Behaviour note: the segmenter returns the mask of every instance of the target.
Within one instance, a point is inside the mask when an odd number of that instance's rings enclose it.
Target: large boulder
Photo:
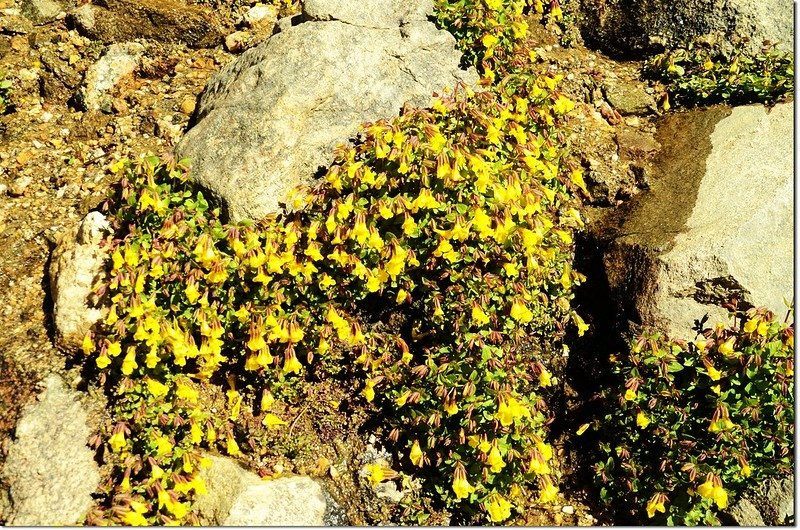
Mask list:
[[[720,108],[676,114],[661,122],[657,138],[663,147],[656,158],[651,190],[638,196],[635,205],[603,257],[611,294],[622,304],[627,320],[664,331],[674,338],[693,338],[691,331],[694,321],[708,314],[710,324],[728,321],[727,310],[721,306],[734,296],[748,306],[767,306],[781,316],[787,311],[783,300],[793,301],[793,103],[783,103],[771,109],[756,105],[729,109]]]
[[[103,277],[107,251],[99,245],[110,228],[107,219],[99,212],[90,212],[84,219],[75,235],[63,239],[53,252],[49,273],[51,293],[54,305],[54,319],[58,344],[65,349],[74,350],[79,349],[86,334],[96,322],[102,318],[107,308],[102,307],[94,292],[95,285]]]
[[[699,36],[714,35],[722,42],[736,36],[746,36],[750,38],[751,49],[757,50],[764,40],[778,41],[778,48],[789,51],[793,50],[793,4],[784,0],[581,0],[582,23],[581,30],[587,43],[613,54],[627,57],[658,51],[662,46],[673,47]]]
[[[406,101],[414,105],[429,105],[433,92],[441,92],[463,80],[469,84],[477,82],[476,71],[459,69],[460,53],[455,48],[455,39],[424,18],[431,8],[429,1],[407,2],[372,0],[364,2],[306,2],[304,22],[285,28],[262,44],[249,50],[214,77],[207,85],[198,108],[198,122],[175,148],[179,156],[191,159],[193,179],[212,192],[221,203],[230,219],[259,218],[276,211],[293,186],[311,181],[316,174],[332,162],[334,148],[355,136],[361,123],[397,115]]]
[[[87,425],[87,413],[77,399],[78,394],[67,388],[59,376],[53,374],[44,379],[45,390],[39,397],[39,401],[24,412],[16,427],[15,440],[11,443],[0,477],[9,487],[11,513],[5,515],[7,524],[18,526],[61,526],[78,524],[93,504],[92,496],[100,482],[99,469],[87,444],[91,432]]]
[[[193,507],[194,512],[207,524],[226,526],[325,526],[330,520],[329,514],[335,509],[319,483],[308,477],[300,476],[264,480],[227,458],[211,456],[212,465],[202,475],[208,492],[198,497]]]

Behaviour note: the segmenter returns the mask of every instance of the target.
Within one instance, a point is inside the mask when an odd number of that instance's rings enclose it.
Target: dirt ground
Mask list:
[[[36,26],[15,27],[7,15],[19,7],[15,0],[0,0],[0,77],[12,80],[11,110],[0,117],[0,440],[8,441],[23,406],[32,401],[38,391],[35,384],[51,371],[63,374],[68,383],[77,383],[80,369],[53,345],[52,305],[48,273],[50,253],[61,238],[74,232],[82,218],[105,198],[112,177],[108,169],[119,158],[169,153],[188,125],[197,99],[209,77],[235,58],[220,41],[214,48],[190,48],[182,44],[140,40],[145,48],[143,64],[112,91],[111,107],[87,112],[77,109],[73,98],[88,68],[101,57],[106,45],[83,36],[63,19]],[[655,114],[652,110],[624,116],[605,105],[604,83],[645,88],[639,80],[639,63],[617,63],[581,46],[579,42],[568,48],[559,46],[559,38],[550,31],[534,27],[533,38],[537,40],[543,67],[564,75],[563,90],[577,101],[572,137],[573,153],[593,176],[593,201],[598,211],[622,202],[646,185],[646,160],[654,148],[650,142]],[[518,524],[537,525],[578,525],[597,524],[584,503],[585,493],[567,491],[568,504],[526,513]],[[231,34],[249,3],[236,0],[206,0],[195,4],[221,20],[224,34]],[[321,454],[300,458],[297,471],[311,471]],[[299,421],[298,430],[312,431],[319,422]],[[71,1],[66,10],[77,7],[77,1]],[[329,454],[331,462],[342,455]],[[344,433],[335,433],[344,444]]]

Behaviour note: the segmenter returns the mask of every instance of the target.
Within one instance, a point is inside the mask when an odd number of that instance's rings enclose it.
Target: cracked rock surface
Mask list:
[[[791,155],[793,103],[781,103],[769,110],[760,105],[743,106],[729,110],[714,108],[677,114],[662,122],[658,136],[664,145],[656,160],[656,173],[651,191],[641,195],[604,258],[609,284],[616,296],[627,308],[628,318],[638,324],[658,328],[674,338],[693,339],[686,336],[696,319],[709,314],[709,325],[728,321],[728,310],[721,306],[734,296],[747,306],[766,306],[782,318],[786,313],[785,300],[792,301],[793,271],[793,160]]]
[[[342,3],[341,10],[326,1],[326,10],[312,2],[306,5],[305,22],[289,27],[244,54],[218,74],[207,84],[198,109],[198,122],[177,146],[178,155],[191,159],[193,179],[213,193],[230,219],[259,218],[276,211],[294,186],[311,181],[317,172],[332,162],[334,149],[357,135],[360,124],[398,115],[406,101],[418,107],[430,104],[432,94],[463,81],[470,85],[477,82],[476,71],[459,69],[460,53],[455,48],[455,39],[423,18],[432,7],[429,1],[405,2],[383,0],[365,5],[361,3]]]

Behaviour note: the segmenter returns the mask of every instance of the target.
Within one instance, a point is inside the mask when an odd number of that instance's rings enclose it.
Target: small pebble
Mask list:
[[[193,114],[195,110],[196,106],[196,98],[192,97],[187,97],[182,100],[180,107],[180,111],[185,115],[189,116]]]
[[[561,511],[566,514],[570,515],[574,514],[575,510],[573,506],[569,505],[563,506]]]
[[[23,176],[25,177],[20,177],[14,180],[11,185],[9,190],[11,195],[18,197],[24,195],[27,190],[28,186],[32,183],[32,178],[28,176]]]

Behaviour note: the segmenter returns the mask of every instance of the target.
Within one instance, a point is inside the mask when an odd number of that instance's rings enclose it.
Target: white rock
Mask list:
[[[84,85],[79,92],[79,98],[82,102],[83,107],[87,110],[98,110],[105,104],[110,103],[109,94],[114,87],[125,77],[133,73],[139,65],[145,48],[140,44],[131,42],[111,45],[100,59],[88,69],[85,80]]]
[[[93,288],[103,275],[107,253],[99,244],[109,228],[108,221],[100,212],[90,212],[83,220],[76,235],[61,242],[54,251],[51,262],[50,273],[51,292],[54,303],[54,317],[59,345],[65,348],[74,350],[80,348],[84,337],[90,329],[103,315],[106,309],[99,306],[99,301],[95,299]]]
[[[212,466],[202,472],[208,492],[198,498],[192,510],[211,524],[225,526],[324,526],[328,509],[328,502],[320,484],[308,477],[288,477],[269,480],[262,480],[255,474],[246,470],[230,459],[212,456]]]
[[[251,27],[261,25],[274,25],[278,18],[278,9],[275,5],[256,4],[248,10],[248,11],[244,16],[244,20],[247,25]]]
[[[77,524],[93,504],[92,496],[100,482],[99,469],[93,458],[94,454],[86,445],[91,432],[86,424],[87,414],[77,399],[77,393],[67,388],[59,376],[52,374],[43,381],[47,389],[38,397],[38,402],[25,410],[16,427],[16,439],[11,443],[1,477],[9,485],[11,512],[7,519],[7,524],[17,526],[60,526]]]

